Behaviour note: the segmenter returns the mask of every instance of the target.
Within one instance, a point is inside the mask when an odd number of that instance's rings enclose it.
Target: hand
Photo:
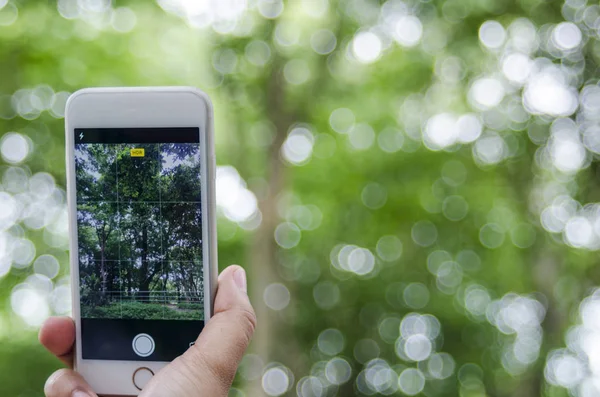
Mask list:
[[[227,396],[238,366],[253,334],[256,323],[256,317],[247,296],[245,271],[240,266],[230,266],[222,272],[219,277],[217,294],[214,305],[215,314],[208,322],[192,347],[157,373],[141,392],[139,396],[152,397],[165,397]],[[40,330],[39,339],[44,346],[71,368],[73,363],[73,347],[75,339],[75,325],[70,317],[55,317],[47,320]],[[92,397],[97,395],[80,375],[71,369],[60,369],[50,376],[46,383],[44,390],[47,397]]]

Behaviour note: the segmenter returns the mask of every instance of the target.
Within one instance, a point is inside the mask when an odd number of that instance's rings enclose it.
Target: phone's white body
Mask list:
[[[199,127],[200,132],[201,164],[201,198],[203,250],[204,293],[205,323],[212,315],[217,282],[217,255],[215,201],[215,163],[213,137],[213,114],[211,102],[207,95],[198,89],[186,87],[145,87],[143,88],[93,88],[76,91],[68,100],[65,113],[66,137],[67,189],[69,217],[71,279],[72,287],[72,313],[76,326],[75,368],[99,395],[138,395],[139,391],[132,382],[132,375],[139,367],[146,367],[157,373],[168,362],[87,360],[82,359],[79,276],[77,224],[75,163],[74,158],[74,128],[96,128]]]

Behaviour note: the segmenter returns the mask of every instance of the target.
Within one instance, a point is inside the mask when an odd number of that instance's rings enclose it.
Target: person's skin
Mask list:
[[[192,347],[157,373],[140,394],[145,397],[166,397],[227,396],[238,366],[253,334],[256,324],[256,317],[247,295],[245,270],[238,266],[230,266],[223,271],[219,277],[217,294],[214,304],[214,315],[208,322]],[[39,340],[48,350],[64,362],[70,368],[58,370],[48,378],[44,390],[47,397],[91,397],[97,395],[79,374],[72,370],[73,360],[73,347],[75,339],[75,325],[70,317],[55,317],[47,320],[42,327],[39,334]]]

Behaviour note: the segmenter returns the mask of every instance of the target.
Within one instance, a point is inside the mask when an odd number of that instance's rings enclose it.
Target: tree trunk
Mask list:
[[[286,175],[285,167],[280,158],[280,150],[287,136],[287,131],[294,122],[307,119],[303,109],[288,110],[285,105],[285,94],[281,81],[281,74],[285,59],[275,57],[266,89],[267,94],[265,106],[270,120],[275,127],[276,134],[272,144],[269,149],[266,176],[268,183],[267,196],[258,204],[263,218],[261,224],[254,235],[254,240],[251,246],[249,266],[252,270],[249,274],[250,297],[256,312],[258,323],[251,347],[251,350],[262,358],[266,364],[273,358],[274,338],[278,324],[275,316],[265,304],[263,297],[264,290],[270,284],[279,280],[276,255],[277,251],[277,246],[274,239],[274,232],[279,222],[278,215],[276,211],[278,195],[282,192]],[[293,360],[287,363],[297,376],[306,369],[299,358],[300,350],[296,340],[289,337],[285,348]],[[318,96],[330,77],[327,71],[326,57],[321,57],[319,64],[319,70],[317,79],[313,81],[311,90],[314,96]],[[248,396],[265,396],[261,381],[256,381],[246,387]],[[292,297],[294,291],[289,286]]]
[[[547,300],[547,312],[541,325],[543,332],[543,340],[538,361],[529,370],[529,376],[524,376],[520,383],[510,395],[516,397],[536,396],[541,395],[545,382],[543,375],[545,357],[548,352],[548,347],[553,345],[556,340],[560,341],[568,319],[568,313],[561,311],[560,306],[554,299],[554,289],[561,276],[561,257],[557,257],[553,251],[552,244],[548,244],[545,240],[541,242],[539,240],[531,249],[530,259],[531,263],[531,279],[536,292],[543,294]],[[527,218],[529,211],[529,187],[533,185],[533,175],[522,173],[522,169],[531,169],[531,163],[508,171],[506,175],[506,184],[513,187],[514,195],[522,206],[523,218]],[[545,235],[538,235],[538,239],[545,239]],[[535,150],[534,146],[531,151]]]
[[[149,302],[149,295],[147,295],[149,290],[150,280],[149,274],[148,253],[148,228],[147,224],[144,224],[142,232],[142,246],[141,259],[142,261],[140,271],[140,292],[144,295],[141,295],[141,301],[145,302]]]
[[[100,268],[101,290],[101,302],[102,304],[106,303],[107,299],[106,295],[107,287],[107,274],[105,254],[106,244],[106,239],[105,225],[102,225],[101,230],[97,230],[97,234],[99,238],[100,244]]]
[[[268,190],[266,198],[258,203],[262,216],[262,223],[255,233],[250,252],[250,266],[253,270],[249,272],[249,280],[251,300],[256,312],[258,323],[251,347],[252,351],[263,359],[266,365],[271,358],[276,324],[273,313],[269,313],[269,309],[263,299],[263,292],[268,285],[278,280],[276,256],[277,247],[274,238],[274,232],[279,221],[277,212],[273,209],[277,207],[277,198],[282,190],[284,180],[285,170],[280,158],[280,149],[286,137],[287,130],[292,122],[291,118],[283,108],[283,95],[282,88],[278,81],[279,75],[279,70],[276,64],[268,88],[269,93],[268,104],[270,118],[276,129],[276,135],[269,151],[267,175],[268,181]],[[260,380],[250,385],[248,395],[257,396],[265,396]]]

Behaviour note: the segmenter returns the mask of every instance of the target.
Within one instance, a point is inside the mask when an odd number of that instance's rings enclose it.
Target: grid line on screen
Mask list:
[[[116,186],[116,190],[117,222],[117,227],[120,232],[120,225],[121,219],[120,215],[119,198],[119,180],[118,176],[119,172],[118,167],[118,156],[119,155],[115,154],[115,174]],[[121,260],[121,239],[119,239],[118,248],[118,269],[119,279],[122,273]],[[120,317],[123,318],[122,294],[122,286],[120,286],[119,291],[119,307]]]
[[[159,218],[162,219],[162,190],[160,186],[158,190],[159,194]],[[160,248],[162,254],[163,252],[164,255],[163,238],[163,229],[161,226],[160,231]],[[161,274],[165,274],[164,262],[161,261]],[[159,163],[162,164],[162,159],[160,153],[162,153],[160,149],[161,145],[159,143]],[[167,307],[163,307],[163,316],[167,316],[166,308]],[[160,166],[158,172],[160,176],[161,171]],[[166,281],[165,283],[165,290],[166,288]]]

